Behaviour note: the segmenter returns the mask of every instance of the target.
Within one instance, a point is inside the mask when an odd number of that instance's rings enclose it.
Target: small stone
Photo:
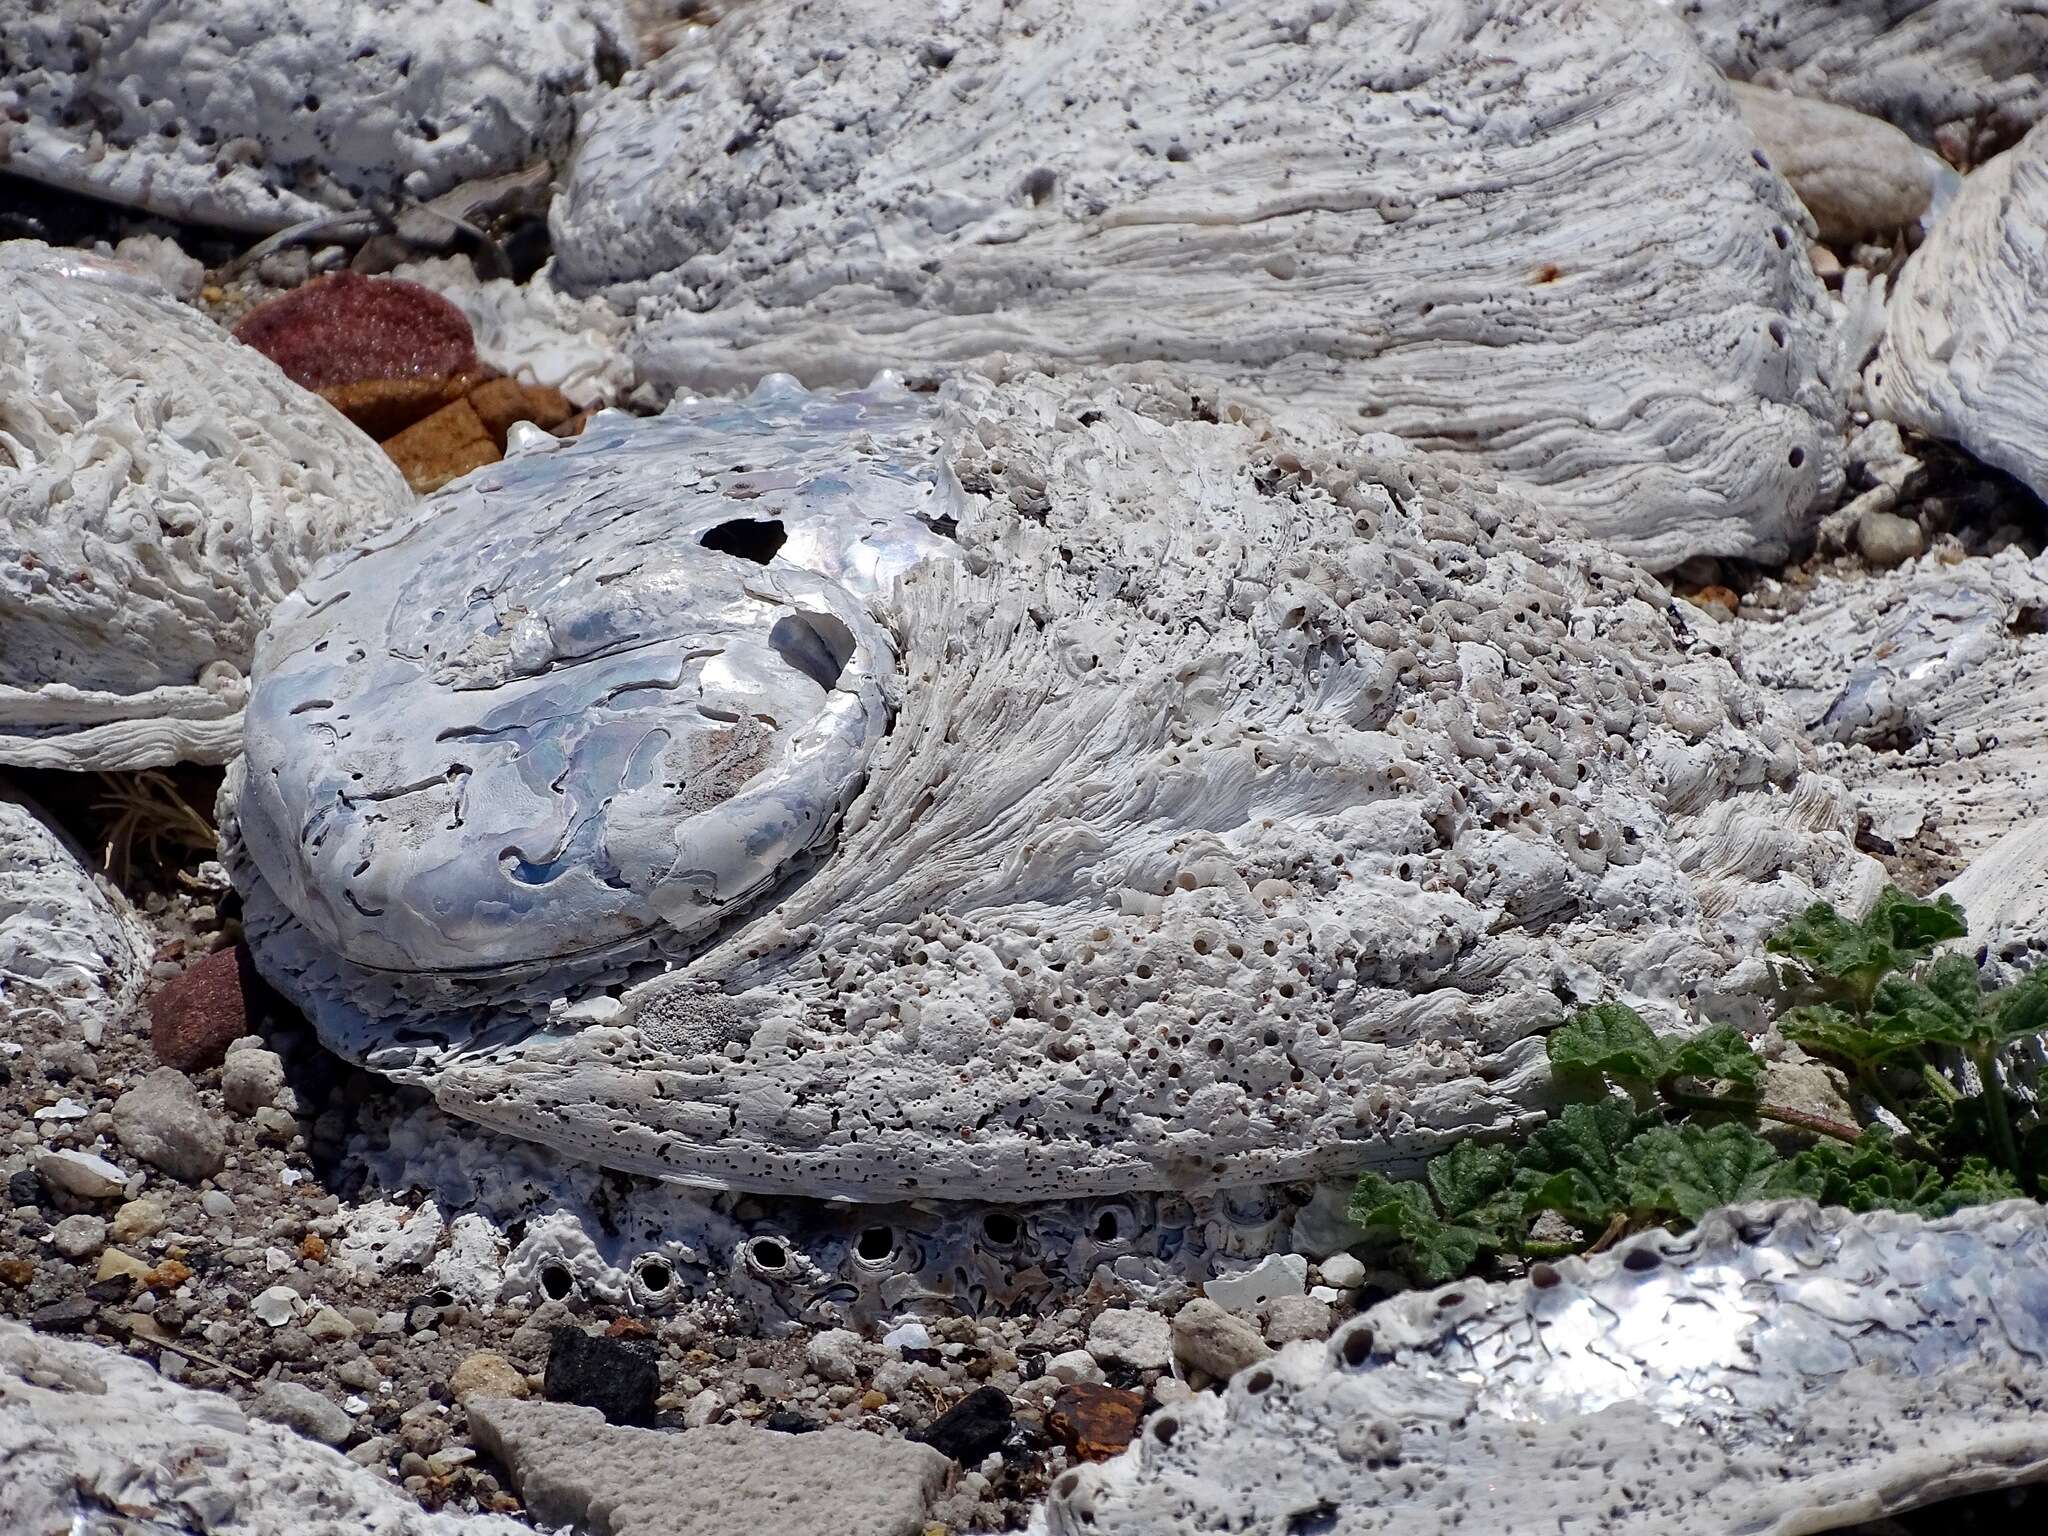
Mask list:
[[[261,1006],[270,994],[258,976],[246,946],[238,945],[209,954],[169,982],[150,1002],[151,1043],[160,1063],[187,1072],[202,1070],[221,1063],[232,1041],[252,1033],[251,1005]]]
[[[115,1136],[127,1150],[177,1179],[194,1184],[219,1172],[225,1161],[226,1147],[222,1132],[206,1111],[189,1079],[177,1069],[159,1068],[115,1101],[113,1116]]]
[[[1194,1393],[1192,1388],[1184,1381],[1176,1377],[1166,1376],[1154,1383],[1151,1389],[1152,1400],[1160,1407],[1172,1406],[1192,1400]]]
[[[725,1408],[724,1400],[716,1389],[707,1387],[695,1394],[684,1407],[684,1422],[687,1428],[700,1429],[715,1423],[723,1413]]]
[[[287,1286],[277,1285],[262,1291],[250,1302],[250,1311],[272,1329],[282,1328],[295,1317],[300,1299],[297,1292]]]
[[[115,1242],[126,1244],[138,1243],[154,1235],[164,1227],[167,1218],[160,1202],[145,1198],[125,1202],[116,1212],[110,1224],[110,1235]]]
[[[502,456],[467,399],[458,399],[384,441],[385,452],[404,474],[410,486],[423,496],[478,467],[498,461]]]
[[[827,1381],[854,1385],[860,1378],[861,1337],[850,1330],[834,1328],[824,1331],[812,1337],[806,1345],[806,1362],[814,1374]]]
[[[822,1422],[790,1409],[777,1409],[761,1421],[764,1428],[778,1433],[799,1434],[816,1432],[823,1428]]]
[[[1363,1286],[1366,1275],[1366,1268],[1362,1261],[1347,1251],[1329,1256],[1321,1261],[1319,1267],[1321,1279],[1327,1285],[1343,1290],[1356,1290]]]
[[[1013,1410],[1007,1395],[995,1387],[983,1387],[953,1406],[933,1422],[907,1438],[931,1446],[962,1466],[973,1466],[1000,1448],[1008,1436],[1013,1422]]]
[[[65,1149],[45,1154],[37,1161],[36,1172],[45,1186],[54,1192],[89,1200],[117,1198],[125,1193],[127,1176],[119,1167],[103,1157],[80,1151]]]
[[[53,1333],[68,1333],[81,1331],[97,1312],[97,1305],[87,1296],[81,1294],[63,1298],[31,1311],[27,1319],[31,1328],[37,1331]]]
[[[47,1186],[35,1169],[23,1168],[10,1174],[8,1184],[8,1204],[15,1208],[40,1206]]]
[[[225,1105],[231,1113],[246,1116],[274,1106],[285,1083],[284,1061],[277,1053],[261,1047],[250,1048],[244,1040],[238,1040],[230,1049],[223,1064],[221,1084]]]
[[[1171,1332],[1168,1320],[1157,1312],[1139,1309],[1108,1309],[1098,1315],[1088,1332],[1088,1351],[1098,1360],[1120,1362],[1139,1370],[1167,1368],[1172,1360]]]
[[[553,1333],[544,1378],[543,1394],[548,1401],[571,1403],[596,1409],[614,1424],[652,1424],[660,1385],[654,1350],[643,1344],[589,1335],[574,1327],[559,1327]]]
[[[1205,1297],[1189,1301],[1174,1317],[1171,1328],[1175,1354],[1180,1360],[1215,1377],[1226,1378],[1272,1352],[1261,1333],[1249,1323]]]
[[[95,1277],[96,1281],[118,1278],[128,1279],[145,1285],[152,1273],[152,1267],[146,1262],[118,1248],[107,1248],[101,1254]]]
[[[305,1332],[314,1340],[325,1343],[341,1342],[355,1337],[357,1329],[346,1317],[332,1307],[322,1305],[305,1324]]]
[[[1890,512],[1872,510],[1863,514],[1856,523],[1857,546],[1867,562],[1881,568],[1894,567],[1914,558],[1923,552],[1925,545],[1924,534],[1916,521]]]
[[[265,1383],[255,1396],[252,1407],[255,1415],[294,1430],[307,1438],[338,1448],[345,1445],[353,1432],[353,1423],[349,1415],[325,1396],[303,1385],[281,1380],[273,1380]]]
[[[165,1292],[174,1291],[192,1276],[192,1270],[182,1262],[173,1258],[167,1258],[152,1269],[145,1279],[145,1284],[152,1290]]]
[[[34,1280],[36,1271],[33,1262],[20,1258],[0,1258],[0,1282],[16,1288],[27,1288]]]
[[[1202,1288],[1208,1299],[1229,1310],[1249,1313],[1282,1296],[1301,1296],[1306,1290],[1307,1260],[1302,1254],[1272,1254],[1246,1270],[1212,1279]]]
[[[1084,1383],[1064,1388],[1053,1401],[1048,1417],[1048,1426],[1076,1457],[1092,1461],[1105,1460],[1124,1451],[1136,1434],[1143,1415],[1143,1399],[1138,1393],[1098,1384]]]
[[[885,1334],[882,1342],[884,1347],[900,1355],[915,1351],[930,1350],[934,1345],[928,1328],[921,1322],[911,1321],[902,1324]]]
[[[1064,1384],[1083,1382],[1100,1382],[1106,1380],[1105,1373],[1093,1354],[1083,1348],[1050,1356],[1045,1363],[1045,1375]]]
[[[108,1224],[99,1216],[80,1214],[64,1218],[55,1224],[49,1235],[49,1241],[58,1253],[69,1259],[78,1260],[98,1253],[105,1244]]]
[[[530,1395],[525,1375],[508,1357],[495,1351],[477,1351],[464,1358],[449,1376],[449,1389],[459,1404],[475,1396],[525,1399]]]
[[[201,1205],[206,1214],[217,1219],[226,1218],[233,1213],[234,1208],[233,1199],[222,1190],[208,1190],[201,1197]]]
[[[1264,1330],[1267,1341],[1276,1346],[1297,1340],[1320,1339],[1327,1336],[1332,1326],[1332,1311],[1326,1303],[1307,1296],[1279,1297],[1264,1309]]]
[[[870,1413],[877,1412],[886,1406],[889,1400],[886,1393],[871,1389],[860,1396],[859,1403],[862,1411]]]

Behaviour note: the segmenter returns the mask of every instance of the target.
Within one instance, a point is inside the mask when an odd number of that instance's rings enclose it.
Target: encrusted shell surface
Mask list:
[[[0,791],[0,1027],[18,1026],[37,1016],[59,1020],[63,1036],[97,1041],[102,1028],[126,1013],[140,995],[154,944],[124,899],[94,879],[68,844],[27,805]]]
[[[581,94],[623,70],[637,47],[617,0],[102,0],[16,0],[0,30],[0,170],[174,218],[241,229],[268,230],[362,206],[432,197],[466,179],[515,170],[567,148]]]
[[[2005,0],[1828,0],[1824,3],[1789,3],[1785,0],[1664,0],[1689,21],[1711,59],[1732,77],[1838,103],[1892,122],[1927,143],[1947,124],[1991,130],[2009,139],[2031,128],[2048,110],[2048,16],[2039,7]]]
[[[1967,177],[1925,244],[1907,260],[1888,308],[1883,343],[1865,378],[1877,412],[1902,425],[1959,443],[1977,458],[2014,474],[2039,494],[2048,494],[2048,128],[2041,128]]]
[[[294,385],[270,362],[164,292],[141,271],[24,241],[0,244],[0,625],[0,763],[51,768],[133,768],[184,760],[223,762],[237,749],[249,656],[271,606],[321,558],[385,524],[414,504],[401,476],[374,443],[321,400]]]
[[[1109,8],[1079,0],[966,0],[940,14],[912,0],[759,0],[640,72],[593,110],[553,218],[561,280],[641,304],[636,359],[650,377],[697,388],[740,387],[775,369],[817,385],[859,380],[883,365],[925,375],[1016,355],[1048,368],[1169,361],[1194,366],[1269,404],[1325,407],[1359,431],[1383,430],[1544,487],[1544,509],[1661,568],[1695,555],[1781,553],[1839,477],[1828,307],[1804,256],[1807,216],[1758,154],[1721,80],[1674,18],[1629,0],[1445,5],[1423,0],[1289,10],[1191,3]]]
[[[1829,1531],[1975,1491],[2048,1476],[2048,1425],[2037,1363],[2048,1348],[2048,1213],[2017,1200],[1933,1221],[1887,1211],[1858,1216],[1801,1202],[1721,1209],[1680,1238],[1654,1230],[1599,1258],[1569,1260],[1507,1285],[1471,1280],[1386,1301],[1321,1343],[1298,1343],[1235,1377],[1224,1392],[1155,1413],[1132,1448],[1107,1465],[1076,1468],[1053,1484],[1039,1536],[1185,1536],[1218,1531],[1423,1536],[1478,1530],[1523,1536],[1567,1530],[1599,1536]]]
[[[600,1163],[729,1187],[863,1197],[1046,1198],[1279,1181],[1416,1156],[1462,1133],[1513,1126],[1533,1112],[1546,1078],[1539,1030],[1620,983],[1653,1012],[1741,1014],[1744,946],[1819,893],[1855,901],[1876,869],[1849,849],[1834,789],[1657,584],[1624,559],[1542,529],[1530,509],[1384,437],[1289,433],[1257,418],[1221,420],[1171,380],[1123,381],[964,380],[910,422],[829,440],[788,417],[846,410],[833,396],[687,406],[478,474],[377,550],[327,572],[282,609],[259,658],[249,758],[230,780],[228,829],[257,961],[343,1054],[432,1087],[444,1108]],[[544,697],[569,735],[625,720],[577,681],[576,647],[602,649],[634,613],[608,564],[580,558],[581,519],[644,551],[670,602],[696,604],[695,528],[776,517],[851,485],[945,514],[958,552],[866,587],[894,653],[889,732],[840,783],[850,799],[838,830],[704,929],[700,885],[642,860],[610,887],[604,841],[506,833],[504,804],[633,805],[636,822],[686,843],[703,811],[630,741],[573,759],[506,728],[516,698]],[[500,549],[550,550],[552,620],[517,676],[441,651],[435,611],[490,615]],[[503,911],[505,854],[559,865]],[[317,677],[321,641],[358,676],[412,681],[374,690]],[[512,801],[463,797],[462,782],[491,759]],[[434,892],[432,923],[388,913],[414,890]],[[669,701],[649,689],[638,729],[657,742]],[[416,963],[391,946],[424,931]],[[780,553],[758,575],[793,582]]]

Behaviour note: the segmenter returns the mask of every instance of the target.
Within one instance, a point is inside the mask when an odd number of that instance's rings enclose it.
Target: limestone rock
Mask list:
[[[266,231],[391,199],[426,200],[468,179],[517,170],[567,148],[581,94],[623,70],[636,51],[625,17],[613,0],[287,0],[261,4],[214,0],[35,0],[11,13],[7,49],[0,59],[0,168],[46,184],[190,222]]]
[[[282,1380],[272,1380],[264,1384],[255,1397],[252,1410],[259,1417],[285,1426],[310,1439],[335,1448],[345,1446],[355,1428],[349,1415],[324,1395],[299,1383]]]
[[[97,1042],[104,1027],[119,1020],[139,1000],[150,954],[150,936],[124,898],[87,871],[73,847],[29,806],[0,790],[0,1023],[18,1028],[35,1019],[58,1024],[58,1036]]]
[[[1171,1325],[1174,1353],[1183,1362],[1216,1378],[1228,1377],[1271,1352],[1258,1328],[1206,1298],[1197,1298],[1186,1303],[1175,1316]]]
[[[1088,1350],[1095,1359],[1120,1362],[1139,1370],[1164,1368],[1170,1365],[1172,1356],[1171,1334],[1167,1318],[1154,1310],[1113,1308],[1100,1313],[1089,1328]]]
[[[1869,394],[1878,412],[1900,425],[1959,443],[1978,459],[2010,472],[2039,494],[2048,494],[2048,286],[2048,129],[2041,129],[1972,174],[1922,247],[1907,260],[1890,301],[1880,353],[1866,373]]]
[[[82,1213],[66,1217],[55,1223],[50,1232],[49,1241],[59,1254],[75,1261],[97,1254],[105,1244],[108,1224],[102,1217]]]
[[[254,351],[236,344],[203,315],[174,301],[140,271],[27,242],[0,243],[0,520],[12,542],[0,563],[0,627],[10,638],[0,665],[0,763],[45,768],[135,768],[183,760],[224,762],[237,747],[249,659],[270,607],[324,556],[387,523],[412,504],[400,475],[369,440]]]
[[[1566,1529],[1598,1536],[1830,1529],[1872,1521],[1964,1492],[2036,1480],[2048,1472],[2048,1421],[2038,1411],[2038,1359],[2048,1343],[2040,1280],[2048,1257],[2048,1210],[2016,1200],[1934,1221],[1888,1212],[1859,1216],[1797,1202],[1715,1211],[1687,1236],[1647,1232],[1614,1253],[1542,1267],[1510,1285],[1473,1280],[1388,1300],[1322,1343],[1297,1343],[1234,1377],[1225,1392],[1157,1412],[1125,1456],[1059,1477],[1044,1512],[1047,1536],[1185,1536],[1224,1529],[1419,1536],[1478,1530],[1526,1536]]]
[[[465,1357],[457,1366],[449,1378],[449,1389],[458,1403],[465,1404],[473,1397],[524,1399],[531,1393],[523,1372],[505,1355],[492,1351],[477,1351]]]
[[[242,1040],[231,1047],[223,1064],[221,1084],[225,1105],[232,1114],[249,1115],[274,1106],[285,1087],[285,1070],[282,1058],[275,1052],[263,1047],[259,1040]]]
[[[220,1128],[206,1111],[188,1077],[173,1068],[160,1068],[150,1073],[116,1100],[113,1109],[114,1132],[120,1143],[132,1153],[185,1183],[196,1183],[217,1173],[225,1160],[225,1142]]]
[[[223,828],[257,963],[342,1055],[431,1090],[451,1112],[603,1164],[738,1188],[864,1199],[1061,1199],[1313,1179],[1526,1122],[1548,1082],[1539,1031],[1629,977],[1652,1013],[1745,1016],[1741,959],[1764,931],[1820,894],[1855,903],[1878,870],[1851,850],[1833,784],[1804,770],[1801,745],[1638,566],[1546,529],[1525,504],[1384,438],[1288,431],[1252,413],[1223,422],[1167,377],[956,382],[943,397],[806,395],[786,382],[516,455],[448,492],[420,522],[301,588],[267,631],[245,760],[230,776]]]
[[[1685,16],[1711,57],[1730,77],[1837,103],[1893,123],[1927,145],[1951,128],[2009,143],[2028,130],[2048,111],[2048,17],[2035,7],[1998,0],[1828,0],[1824,3],[1788,3],[1784,0],[1663,0]]]
[[[0,1319],[0,1500],[16,1528],[33,1532],[105,1528],[110,1504],[138,1529],[233,1531],[258,1536],[530,1536],[530,1527],[499,1516],[431,1514],[383,1478],[282,1427],[247,1420],[229,1397],[177,1386],[143,1362],[91,1344],[36,1335],[16,1322]]]
[[[1940,192],[1956,178],[1938,158],[1883,121],[1836,105],[1740,83],[1732,88],[1744,120],[1765,150],[1774,169],[1787,180],[1813,216],[1822,239],[1844,245],[1891,234],[1922,219]]]
[[[102,1200],[116,1198],[125,1193],[127,1176],[120,1168],[103,1157],[73,1149],[60,1149],[43,1155],[36,1161],[36,1173],[47,1188],[81,1199]]]
[[[756,1531],[785,1536],[922,1536],[934,1499],[949,1482],[951,1463],[929,1447],[834,1427],[798,1437],[738,1424],[711,1426],[677,1433],[609,1426],[594,1409],[476,1397],[468,1405],[470,1424],[481,1445],[507,1467],[531,1516],[538,1524],[601,1528],[611,1536],[720,1536]]]
[[[1701,554],[1771,557],[1803,530],[1808,508],[1840,482],[1826,300],[1805,258],[1806,220],[1785,186],[1762,162],[1721,81],[1674,18],[1632,0],[1485,0],[1452,9],[1424,0],[1279,12],[1180,1],[1109,9],[1083,0],[966,0],[939,17],[917,0],[758,0],[645,70],[595,108],[552,218],[560,282],[639,309],[634,354],[644,376],[693,389],[728,389],[785,370],[814,385],[863,382],[875,371],[1107,366],[1163,359],[1216,379],[1210,398],[1326,408],[1352,430],[1389,430],[1488,472],[1541,484],[1545,511],[1662,568]]]

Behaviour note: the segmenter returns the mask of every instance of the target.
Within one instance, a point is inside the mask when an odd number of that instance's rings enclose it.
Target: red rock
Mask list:
[[[1061,1390],[1052,1403],[1047,1424],[1075,1455],[1084,1460],[1105,1460],[1122,1452],[1136,1435],[1143,1413],[1143,1399],[1138,1393],[1095,1383],[1080,1382]]]
[[[386,436],[464,393],[480,374],[471,327],[459,308],[420,284],[343,272],[313,280],[250,311],[234,329],[235,337],[270,357],[295,382],[326,397],[374,436]]]
[[[150,1002],[151,1042],[160,1062],[187,1073],[215,1066],[223,1060],[229,1043],[240,1036],[256,1032],[255,1017],[265,990],[245,947],[239,945],[209,954],[165,985]]]

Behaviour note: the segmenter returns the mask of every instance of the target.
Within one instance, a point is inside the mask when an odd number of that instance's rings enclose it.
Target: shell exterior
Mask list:
[[[147,1363],[98,1344],[39,1335],[13,1320],[0,1319],[0,1493],[18,1530],[29,1531],[110,1529],[110,1521],[139,1530],[228,1530],[268,1536],[519,1536],[531,1528],[501,1515],[426,1513],[409,1495],[372,1471],[284,1426],[249,1419],[230,1397],[177,1385]]]
[[[2048,494],[2048,267],[2048,128],[2037,131],[1969,176],[1925,243],[1906,263],[1890,303],[1882,347],[1866,374],[1869,393],[1878,412],[1903,426],[1957,442],[1981,460],[2013,473],[2038,494]]]
[[[269,230],[394,199],[425,200],[464,180],[515,170],[567,148],[580,96],[630,63],[637,45],[616,0],[348,0],[26,0],[12,6],[0,52],[0,170],[165,216],[244,230]]]
[[[231,778],[227,826],[257,962],[344,1055],[432,1088],[444,1108],[597,1163],[728,1187],[862,1198],[1032,1199],[1276,1182],[1417,1157],[1459,1134],[1512,1127],[1533,1113],[1546,1077],[1538,1031],[1622,979],[1652,1012],[1744,1011],[1743,946],[1821,892],[1855,900],[1876,867],[1850,851],[1831,783],[1804,772],[1800,748],[1640,567],[1541,529],[1527,506],[1382,438],[1223,419],[1170,378],[1123,382],[962,380],[921,421],[833,438],[790,423],[847,411],[840,397],[690,405],[483,473],[427,505],[419,524],[313,582],[281,610],[260,654],[248,758]],[[895,654],[892,723],[839,782],[850,798],[837,832],[704,928],[694,876],[681,899],[604,843],[506,833],[504,806],[460,791],[488,760],[518,803],[608,804],[686,844],[706,813],[627,743],[571,760],[516,739],[500,712],[538,688],[566,733],[612,727],[572,658],[577,627],[552,620],[517,677],[432,630],[435,612],[475,610],[506,549],[552,550],[551,614],[589,616],[594,649],[624,621],[610,566],[578,557],[582,518],[640,549],[671,601],[696,605],[701,564],[668,557],[690,529],[876,487],[906,508],[946,507],[957,553],[866,588]],[[450,926],[401,969],[391,908],[418,890]],[[502,919],[504,850],[560,864]],[[320,643],[362,676],[400,680],[374,690],[321,675]]]
[[[32,1018],[55,1016],[65,1036],[97,1042],[102,1027],[124,1015],[140,996],[154,944],[123,898],[98,882],[83,866],[72,848],[27,805],[0,792],[0,1028],[15,1027]]]
[[[322,557],[408,511],[414,499],[383,452],[323,401],[294,385],[269,361],[167,295],[140,271],[23,241],[0,245],[0,624],[0,763],[51,768],[132,768],[186,760],[224,762],[237,748],[247,665],[269,608]]]
[[[1662,0],[1686,17],[1711,59],[1731,77],[1833,102],[1891,121],[1926,144],[1944,125],[1990,126],[2009,137],[2026,131],[2048,111],[2048,17],[2037,7],[2000,0],[1832,0],[1819,4],[1787,4],[1780,0]]]
[[[939,14],[913,0],[758,0],[643,70],[595,108],[553,217],[561,281],[641,304],[636,358],[647,377],[699,389],[739,387],[774,369],[819,385],[862,379],[883,365],[925,376],[1020,356],[1046,369],[1166,361],[1217,374],[1225,388],[1280,406],[1307,404],[1544,487],[1545,509],[1660,568],[1699,555],[1780,553],[1840,477],[1827,303],[1805,259],[1806,214],[1762,161],[1721,80],[1673,18],[1626,0],[1446,5],[1414,0],[1280,12],[1179,0],[1137,8],[1061,0],[965,0]]]
[[[1054,1484],[1039,1536],[1183,1536],[1219,1531],[1424,1536],[1476,1529],[1525,1536],[1568,1530],[1601,1536],[1832,1530],[1954,1496],[2048,1476],[2048,1416],[2042,1413],[2038,1361],[2048,1346],[2048,1212],[2018,1200],[1933,1221],[1887,1212],[1858,1216],[1801,1203],[1723,1209],[1681,1238],[1654,1231],[1598,1259],[1570,1260],[1512,1285],[1474,1281],[1388,1300],[1323,1343],[1298,1343],[1236,1377],[1224,1392],[1156,1413],[1132,1448],[1111,1463],[1071,1471]]]

